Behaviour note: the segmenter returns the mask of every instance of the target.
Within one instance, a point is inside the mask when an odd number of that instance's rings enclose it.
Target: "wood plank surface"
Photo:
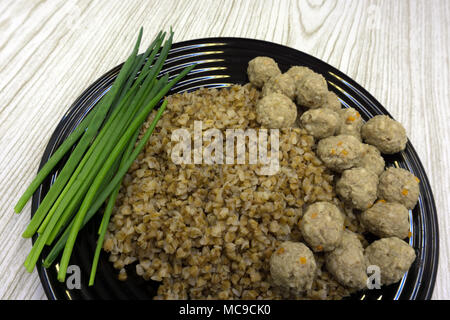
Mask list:
[[[450,235],[450,200],[450,157],[447,145],[450,140],[449,61],[450,41],[449,37],[450,1],[445,0],[399,1],[304,1],[194,0],[186,1],[102,0],[98,1],[80,0],[2,0],[0,4],[0,277],[0,299],[46,299],[36,271],[30,274],[26,272],[22,264],[32,243],[20,236],[29,220],[30,203],[19,216],[13,212],[13,206],[36,173],[42,155],[49,138],[66,110],[82,91],[103,74],[124,60],[133,44],[140,26],[144,27],[143,47],[149,43],[158,30],[173,27],[176,41],[208,37],[232,36],[268,40],[301,50],[327,62],[348,75],[372,93],[405,128],[426,170],[432,186],[438,211],[441,240],[439,270],[433,299],[450,299]]]

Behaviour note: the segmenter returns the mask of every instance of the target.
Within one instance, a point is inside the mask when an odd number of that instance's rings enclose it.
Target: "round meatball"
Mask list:
[[[274,284],[287,288],[294,289],[298,291],[305,291],[311,288],[315,277],[317,268],[314,256],[311,250],[307,246],[302,243],[287,241],[282,243],[278,249],[273,253],[270,259],[270,271]]]
[[[385,164],[384,158],[381,155],[379,150],[375,147],[371,145],[365,144],[363,144],[363,152],[358,166],[366,169],[374,173],[379,176],[384,170]]]
[[[337,113],[329,109],[321,108],[315,109],[310,109],[306,111],[301,115],[300,119],[300,123],[303,128],[305,128],[308,133],[317,139],[322,139],[334,135],[339,125],[339,117]]]
[[[340,126],[337,131],[338,134],[352,135],[361,141],[361,129],[363,125],[363,121],[362,118],[357,110],[353,108],[344,108],[339,110],[340,122]]]
[[[336,192],[344,201],[350,204],[355,208],[360,210],[364,210],[372,206],[377,197],[378,176],[372,172],[362,168],[354,168],[343,171],[341,178],[336,182]]]
[[[380,200],[360,215],[360,221],[367,230],[373,234],[381,238],[396,237],[403,239],[409,236],[409,213],[406,207],[401,204],[393,202],[387,202],[383,200]]]
[[[295,96],[295,87],[294,80],[288,74],[284,73],[273,77],[267,80],[262,89],[262,95],[265,96],[274,93],[278,93],[283,94],[293,100]]]
[[[345,230],[342,237],[342,240],[339,246],[334,250],[325,254],[325,262],[327,270],[331,273],[338,282],[347,287],[361,289],[367,285],[367,275],[366,271],[367,265],[364,255],[364,250],[361,243],[356,234],[348,230]]]
[[[344,226],[344,219],[343,215],[338,208],[334,204],[327,202],[317,202],[309,206],[302,218],[300,226],[300,229],[304,239],[312,249],[312,250],[317,252],[334,250],[341,242]]]
[[[284,128],[291,127],[294,123],[296,119],[297,115],[297,108],[294,102],[284,95],[276,93],[274,93],[264,97],[257,102],[256,109],[257,120],[263,127],[270,128]]]
[[[397,202],[403,204],[406,208],[411,209],[416,205],[419,195],[419,179],[406,169],[390,167],[379,176],[378,197],[390,202]]]
[[[268,57],[261,56],[253,59],[248,63],[247,73],[250,81],[254,86],[258,88],[262,88],[263,86],[270,78],[282,74],[277,64],[272,58]]]
[[[361,131],[362,137],[366,143],[376,146],[383,154],[393,154],[401,151],[405,149],[407,140],[406,132],[403,126],[398,122],[385,115],[377,115],[364,124]]]
[[[327,97],[328,90],[327,83],[324,77],[317,73],[313,73],[304,76],[301,80],[296,81],[296,93],[297,103],[302,106],[309,108],[318,108],[324,105],[326,101]]]
[[[294,66],[290,68],[286,73],[287,74],[294,80],[294,84],[301,80],[305,77],[315,72],[306,67],[302,66]]]
[[[381,279],[381,284],[386,285],[392,284],[398,282],[408,270],[416,258],[415,250],[404,241],[396,237],[391,237],[389,238],[385,238],[375,241],[365,249],[365,255],[368,261],[369,265],[374,265],[380,267]]]
[[[338,97],[334,92],[330,91],[328,91],[326,95],[325,105],[324,103],[323,107],[329,109],[330,109],[334,111],[338,111],[341,110],[341,103]]]
[[[346,169],[352,168],[358,164],[363,150],[362,144],[359,140],[352,136],[346,135],[339,135],[325,138],[319,141],[317,147],[317,154],[327,167],[335,171],[340,172]]]

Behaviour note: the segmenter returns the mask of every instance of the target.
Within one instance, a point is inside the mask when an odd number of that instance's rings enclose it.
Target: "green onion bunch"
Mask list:
[[[192,69],[194,65],[189,66],[170,81],[167,74],[160,76],[160,72],[171,47],[174,34],[171,30],[166,41],[166,33],[160,32],[143,54],[138,54],[143,31],[141,28],[133,51],[122,67],[111,88],[64,142],[60,146],[42,168],[21,197],[14,209],[18,214],[43,181],[66,153],[76,144],[70,156],[42,201],[24,232],[22,237],[29,238],[39,234],[24,264],[29,273],[33,270],[45,246],[51,246],[51,250],[45,258],[43,263],[44,267],[50,267],[62,253],[57,277],[59,281],[64,281],[72,252],[79,232],[94,215],[103,214],[98,233],[98,239],[91,270],[89,285],[93,285],[101,250],[111,214],[124,176],[134,161],[145,146],[167,106],[167,99],[160,105],[152,122],[139,141],[137,141],[142,126],[152,111],[160,102],[172,87]],[[106,205],[103,211],[99,210],[106,201]]]

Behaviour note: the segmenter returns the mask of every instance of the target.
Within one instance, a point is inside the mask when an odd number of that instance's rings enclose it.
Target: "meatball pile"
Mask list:
[[[251,84],[261,90],[262,96],[257,105],[257,120],[264,128],[281,128],[301,126],[316,140],[316,153],[325,166],[336,174],[335,190],[341,202],[341,206],[328,202],[316,202],[307,207],[299,224],[302,242],[284,241],[270,258],[270,270],[274,283],[287,289],[300,292],[309,290],[319,269],[316,257],[320,254],[327,270],[338,282],[349,288],[362,289],[367,285],[367,267],[372,264],[380,268],[382,285],[388,285],[399,281],[410,267],[416,257],[414,249],[405,241],[410,235],[409,211],[417,204],[419,195],[419,179],[406,169],[390,167],[386,169],[383,154],[394,154],[404,150],[407,142],[406,131],[400,123],[385,115],[378,115],[365,122],[355,108],[343,108],[337,95],[328,89],[327,81],[323,76],[304,66],[293,66],[283,74],[276,63],[271,57],[257,57],[249,62],[247,72]],[[364,231],[380,238],[369,245],[362,236],[345,228],[343,207],[354,211],[357,219]]]
[[[276,62],[271,57],[256,57],[249,62],[247,72],[250,82],[254,87],[261,89],[262,97],[257,108],[257,119],[261,126],[267,128],[284,128],[294,126],[298,120],[314,138],[323,138],[334,135],[340,130],[342,117],[338,112],[341,108],[341,104],[336,94],[328,90],[327,83],[324,77],[308,68],[300,66],[293,66],[287,72],[282,73]],[[298,118],[298,107],[311,109],[304,113],[301,119]]]

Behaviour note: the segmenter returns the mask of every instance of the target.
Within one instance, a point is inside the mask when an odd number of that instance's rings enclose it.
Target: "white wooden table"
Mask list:
[[[30,203],[19,216],[13,212],[13,206],[36,173],[42,154],[50,136],[63,115],[74,100],[89,84],[125,59],[133,44],[139,27],[144,26],[144,48],[159,30],[173,27],[176,41],[207,37],[231,36],[262,39],[286,45],[306,52],[331,64],[355,80],[372,93],[407,130],[408,134],[422,161],[432,185],[438,211],[441,240],[439,270],[433,297],[437,299],[450,299],[449,255],[450,251],[450,200],[449,150],[447,144],[450,140],[449,59],[450,44],[449,33],[450,1],[318,1],[243,1],[201,0],[197,1],[77,0],[67,1],[1,0],[0,8],[0,299],[46,299],[36,271],[29,275],[22,265],[32,243],[20,236],[29,220]]]

